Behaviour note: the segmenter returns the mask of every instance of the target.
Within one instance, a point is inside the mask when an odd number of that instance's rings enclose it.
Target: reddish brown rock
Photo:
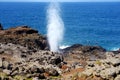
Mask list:
[[[9,30],[4,30],[0,31],[0,43],[8,43],[19,44],[23,46],[25,46],[32,50],[38,50],[36,49],[42,50],[46,49],[47,45],[46,37],[41,35],[42,34],[38,34],[38,31],[30,28],[31,27],[25,26],[18,26],[18,27],[7,29]]]

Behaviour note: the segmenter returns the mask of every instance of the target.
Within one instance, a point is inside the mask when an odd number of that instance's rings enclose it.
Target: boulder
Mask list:
[[[50,64],[54,64],[52,65],[56,64],[56,65],[62,62],[64,60],[60,57],[62,56],[54,56],[56,57],[53,56],[50,60]]]

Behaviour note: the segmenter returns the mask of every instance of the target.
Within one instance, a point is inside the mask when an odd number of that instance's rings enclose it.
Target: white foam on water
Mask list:
[[[68,47],[70,47],[70,45],[63,45],[58,48],[60,49],[64,49]]]
[[[115,51],[116,51],[120,49],[120,48],[113,48],[110,50]]]

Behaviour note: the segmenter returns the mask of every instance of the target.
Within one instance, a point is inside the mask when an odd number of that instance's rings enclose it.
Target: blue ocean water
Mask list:
[[[107,49],[107,50],[111,50],[115,49],[120,48],[120,3],[118,2],[97,2],[85,2],[87,3],[81,2],[83,3],[60,3],[61,7],[61,13],[65,26],[65,32],[64,39],[62,45],[71,45],[77,43],[83,44],[86,45],[98,45],[103,47]],[[15,3],[17,2],[12,3],[6,2],[7,3],[1,2],[0,5],[0,22],[4,27],[5,29],[21,25],[26,25],[30,26],[35,29],[36,29],[41,33],[46,35],[46,20],[46,10],[49,3]]]

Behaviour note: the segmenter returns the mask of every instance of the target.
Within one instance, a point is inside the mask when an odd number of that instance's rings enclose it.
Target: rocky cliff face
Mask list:
[[[25,47],[27,46],[29,49],[34,50],[45,50],[47,48],[47,44],[46,37],[41,35],[42,34],[38,34],[38,31],[30,28],[27,26],[18,26],[18,27],[7,29],[9,30],[1,30],[0,33],[0,43],[8,43],[19,44]]]
[[[0,24],[0,80],[37,80],[41,79],[56,80],[120,80],[120,50],[116,51],[107,52],[105,49],[99,46],[86,46],[79,44],[75,44],[65,49],[61,50],[61,53],[50,52],[48,49],[46,38],[46,37],[38,33],[38,31],[30,28],[31,27],[25,26],[19,26],[14,28],[6,29],[8,30],[3,30],[3,28]]]

